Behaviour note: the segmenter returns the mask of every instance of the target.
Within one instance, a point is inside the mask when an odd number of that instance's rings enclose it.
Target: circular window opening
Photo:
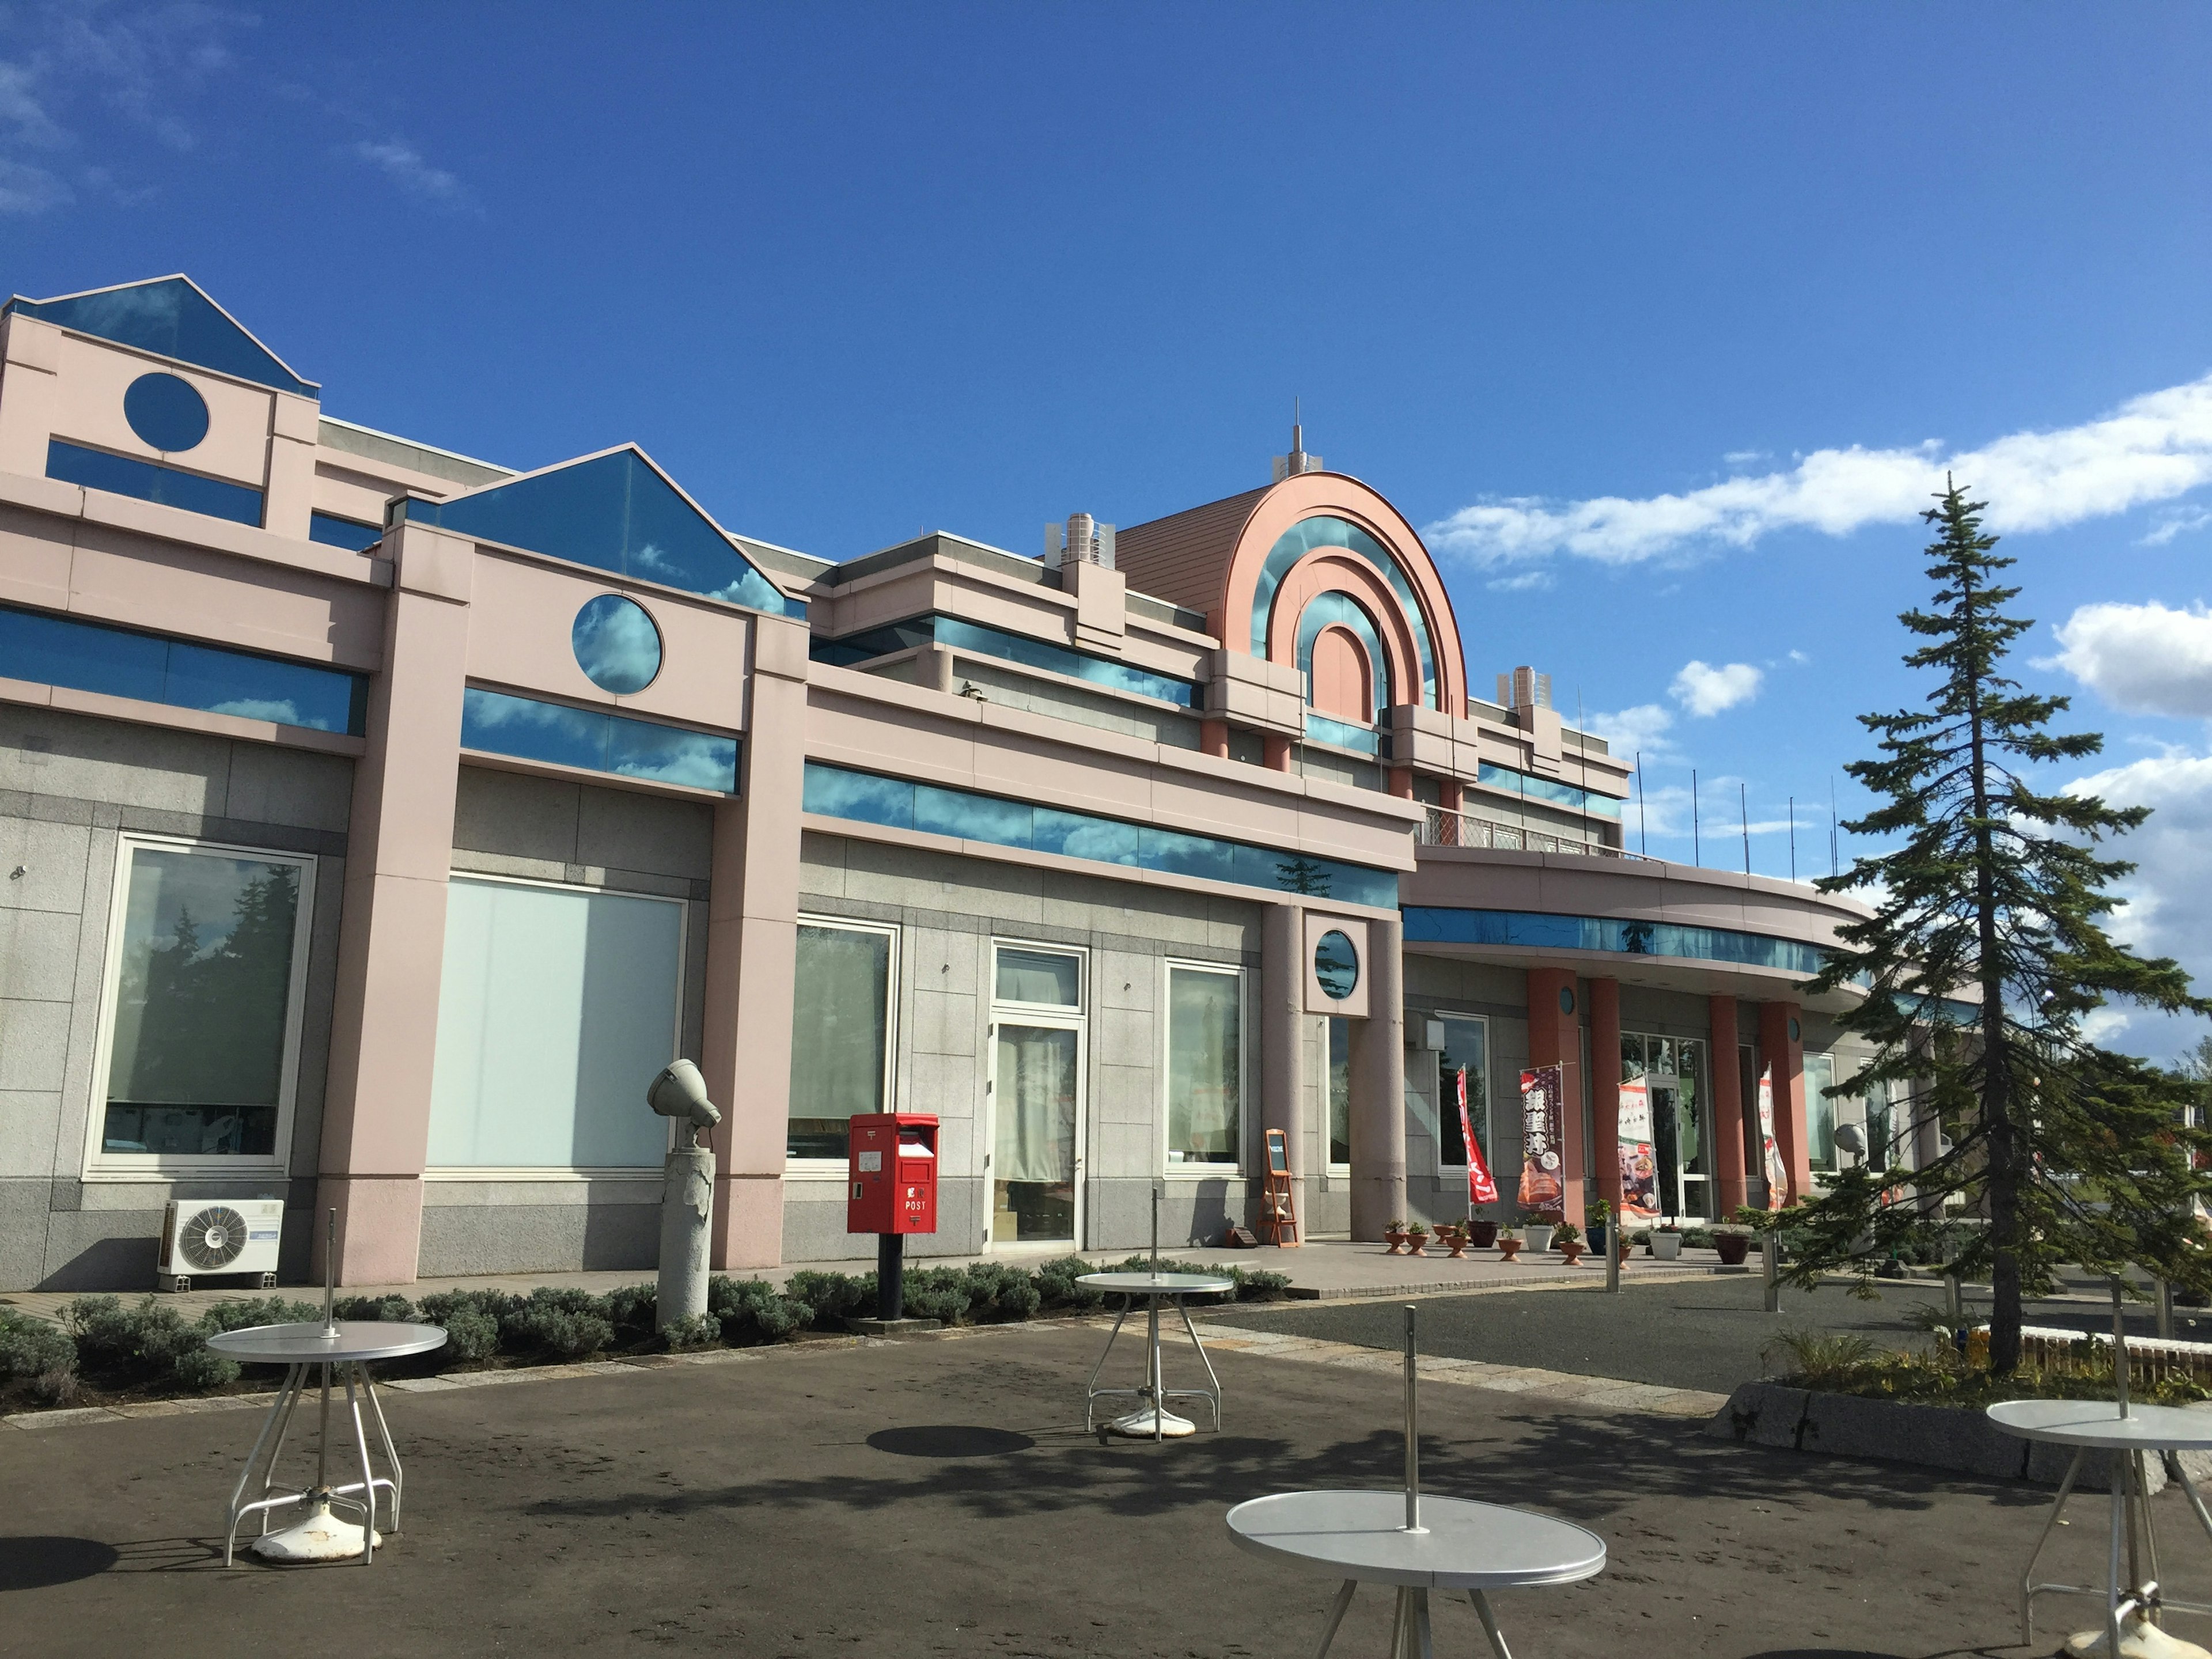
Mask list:
[[[1559,999],[1560,1010],[1563,1014],[1572,1014],[1576,1009],[1575,995],[1572,989],[1562,988]]]
[[[189,451],[202,442],[210,428],[210,415],[204,401],[195,387],[174,374],[156,372],[139,376],[126,390],[123,404],[126,420],[132,432],[149,447],[167,454]]]
[[[1332,1000],[1340,1001],[1350,997],[1358,983],[1359,972],[1358,954],[1352,942],[1343,932],[1334,930],[1326,933],[1316,944],[1313,963],[1315,974],[1324,993]]]
[[[577,613],[572,630],[572,647],[580,668],[594,684],[611,694],[625,695],[641,690],[655,678],[662,662],[662,641],[650,615],[636,603],[619,595],[604,594],[587,601]]]
[[[1799,1020],[1794,1018],[1789,1019],[1788,1026],[1789,1036],[1793,1042],[1801,1040],[1801,1028]]]

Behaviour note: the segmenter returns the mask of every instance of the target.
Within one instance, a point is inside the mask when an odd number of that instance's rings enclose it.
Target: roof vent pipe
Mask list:
[[[1088,513],[1075,513],[1063,524],[1049,523],[1045,526],[1043,563],[1055,570],[1068,563],[1088,563],[1111,569],[1115,566],[1115,526],[1097,521]]]
[[[1303,447],[1302,429],[1297,400],[1294,399],[1294,420],[1291,450],[1288,454],[1273,457],[1273,482],[1279,483],[1291,476],[1324,471],[1322,457],[1305,452]]]

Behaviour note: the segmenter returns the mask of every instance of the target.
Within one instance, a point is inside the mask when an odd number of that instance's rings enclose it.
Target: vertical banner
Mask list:
[[[1781,1207],[1788,1191],[1788,1176],[1780,1155],[1775,1134],[1771,1065],[1763,1067],[1758,1082],[1758,1108],[1768,1194],[1766,1207],[1771,1210]]]
[[[1498,1199],[1496,1186],[1472,1129],[1466,1066],[1461,1066],[1456,1073],[1457,1108],[1468,1170],[1468,1198],[1470,1206],[1494,1203]]]
[[[1623,1215],[1649,1219],[1660,1216],[1650,1091],[1646,1078],[1640,1076],[1620,1085],[1618,1134],[1618,1156]]]
[[[1564,1067],[1556,1064],[1522,1072],[1521,1086],[1523,1113],[1523,1161],[1518,1191],[1519,1204],[1525,1210],[1542,1212],[1564,1207]]]

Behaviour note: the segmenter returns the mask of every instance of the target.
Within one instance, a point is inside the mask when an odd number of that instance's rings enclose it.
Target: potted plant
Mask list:
[[[1553,1233],[1553,1248],[1566,1257],[1568,1267],[1577,1266],[1585,1249],[1581,1238],[1580,1230],[1570,1222],[1562,1222],[1554,1228]]]
[[[1497,1248],[1500,1250],[1502,1261],[1508,1263],[1515,1262],[1524,1242],[1515,1230],[1508,1229],[1497,1233],[1495,1241]]]
[[[1682,1244],[1681,1232],[1678,1224],[1672,1222],[1662,1222],[1654,1229],[1650,1236],[1650,1249],[1654,1258],[1662,1261],[1674,1261],[1679,1259]]]
[[[1737,1267],[1744,1265],[1751,1240],[1748,1232],[1740,1228],[1715,1228],[1712,1235],[1714,1245],[1718,1253],[1721,1264],[1724,1267]]]
[[[1472,1217],[1465,1224],[1469,1246],[1477,1249],[1490,1249],[1497,1244],[1499,1234],[1498,1224],[1494,1220]]]
[[[1397,1255],[1404,1253],[1409,1239],[1403,1219],[1393,1219],[1386,1226],[1384,1236],[1389,1247],[1385,1255]]]
[[[1447,1248],[1450,1259],[1463,1259],[1468,1242],[1466,1225],[1443,1223],[1438,1224],[1435,1231],[1435,1237],[1437,1242]]]
[[[1407,1254],[1413,1256],[1423,1256],[1425,1253],[1425,1247],[1431,1231],[1426,1224],[1417,1221],[1409,1224],[1406,1230],[1409,1243]]]
[[[1609,1201],[1601,1196],[1591,1206],[1588,1213],[1588,1237],[1591,1251],[1601,1253],[1607,1249],[1613,1212]]]
[[[1546,1215],[1537,1212],[1523,1212],[1519,1218],[1519,1224],[1528,1247],[1534,1253],[1541,1253],[1550,1249],[1553,1237],[1553,1224]]]

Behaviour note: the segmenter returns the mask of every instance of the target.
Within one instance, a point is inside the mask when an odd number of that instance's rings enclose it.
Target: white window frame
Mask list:
[[[1161,961],[1157,1066],[1158,1078],[1156,1145],[1157,1167],[1168,1180],[1243,1179],[1249,1167],[1251,1135],[1250,1106],[1253,1045],[1249,975],[1242,966],[1168,957]],[[1238,1038],[1238,1077],[1237,1157],[1233,1163],[1180,1163],[1167,1158],[1170,1124],[1169,1066],[1172,1035],[1171,975],[1177,969],[1208,973],[1237,981]]]
[[[1492,1036],[1490,1016],[1442,1008],[1425,1013],[1421,1018],[1442,1021],[1449,1019],[1477,1024],[1482,1029],[1484,1107],[1486,1120],[1491,1118]],[[1443,1161],[1442,1123],[1446,1111],[1456,1114],[1456,1102],[1445,1099],[1441,1081],[1443,1073],[1442,1051],[1434,1055],[1437,1075],[1436,1106],[1439,1120],[1438,1132],[1433,1141],[1437,1176],[1455,1177],[1463,1183],[1469,1166],[1466,1164],[1451,1164]],[[1494,1139],[1498,1125],[1493,1120],[1485,1124]],[[1492,1178],[1497,1179],[1494,1167]]]
[[[111,1182],[172,1177],[259,1176],[289,1175],[304,1018],[304,1005],[319,861],[315,855],[202,839],[123,832],[117,838],[106,939],[100,1002],[94,1036],[94,1058],[81,1175],[88,1181]],[[102,1147],[122,963],[122,934],[127,915],[131,867],[137,850],[143,848],[289,865],[301,871],[273,1150],[270,1155],[219,1157],[106,1152]]]
[[[985,1036],[985,1105],[982,1127],[981,1249],[985,1254],[1031,1254],[1087,1247],[1087,1187],[1090,1177],[1089,1140],[1092,1127],[1089,1085],[1091,1067],[1090,1022],[1091,963],[1089,948],[1008,937],[993,937],[988,956],[988,1016]],[[1073,1031],[1076,1034],[1077,1113],[1074,1143],[1073,1241],[995,1241],[989,1236],[997,1178],[994,1167],[997,1124],[998,1028],[1003,1023]],[[1078,963],[1078,999],[1074,1006],[1001,1000],[997,994],[998,957],[1002,948],[1073,957]]]
[[[891,1113],[902,1109],[896,1095],[901,1030],[902,931],[898,924],[868,921],[838,916],[801,912],[797,918],[797,925],[884,936],[889,942],[886,966],[885,1024],[883,1061],[882,1110]],[[834,1176],[842,1183],[849,1168],[848,1159],[786,1157],[786,1172],[798,1178]],[[787,1146],[788,1141],[789,1100],[786,1100]]]
[[[672,1055],[680,1055],[687,991],[689,902],[666,896],[599,884],[577,883],[512,876],[468,869],[450,869],[447,880],[549,889],[560,891],[599,893],[672,904],[678,911],[678,956],[674,1018],[671,1047]],[[430,1165],[422,1171],[425,1182],[554,1182],[617,1180],[661,1181],[664,1172],[652,1165],[586,1166],[529,1165],[524,1166]],[[669,1127],[672,1149],[675,1128],[672,1120]]]

